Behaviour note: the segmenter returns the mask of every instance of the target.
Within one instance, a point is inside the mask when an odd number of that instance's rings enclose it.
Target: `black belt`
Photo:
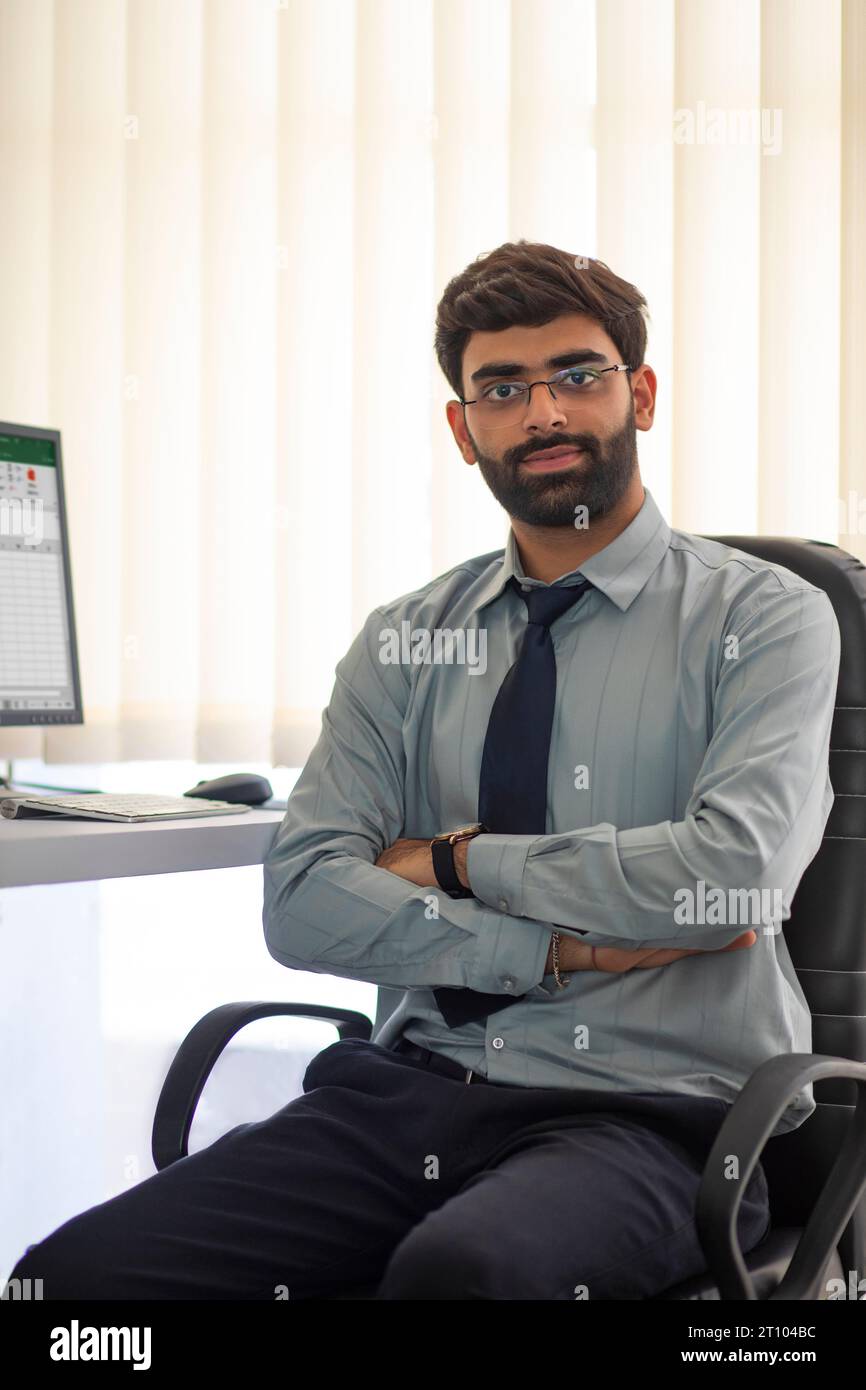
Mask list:
[[[478,1083],[495,1084],[479,1073],[461,1066],[458,1062],[434,1052],[427,1048],[414,1043],[402,1035],[392,1048],[394,1052],[420,1062],[431,1070],[467,1083]]]

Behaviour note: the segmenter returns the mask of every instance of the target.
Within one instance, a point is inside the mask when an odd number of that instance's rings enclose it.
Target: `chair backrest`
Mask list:
[[[788,569],[828,593],[838,621],[841,638],[840,667],[830,745],[830,776],[835,798],[819,850],[801,878],[784,931],[786,943],[813,1019],[813,1053],[866,1061],[866,570],[859,560],[834,545],[804,539],[756,536],[709,536],[714,540]],[[856,1100],[854,1082],[831,1080],[814,1084],[815,1113],[795,1131],[770,1141],[764,1154],[774,1225],[803,1226],[839,1149]],[[866,1202],[862,1200],[839,1248],[844,1267],[866,1273]]]
[[[753,536],[706,536],[710,539],[786,568],[828,593],[841,633],[840,667],[830,747],[830,773],[835,799],[820,848],[802,877],[783,933],[813,1019],[813,1052],[866,1062],[866,746],[866,568],[857,559],[834,545],[797,538]],[[856,1101],[854,1082],[827,1081],[814,1084],[815,1113],[795,1130],[769,1141],[762,1160],[767,1174],[773,1225],[803,1227],[838,1152]],[[839,1246],[844,1269],[866,1273],[866,1198],[862,1199]],[[380,988],[374,1037],[403,998],[403,991]]]

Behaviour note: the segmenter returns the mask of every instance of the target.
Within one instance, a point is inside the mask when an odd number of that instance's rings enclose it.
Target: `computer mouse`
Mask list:
[[[246,805],[259,805],[273,797],[272,787],[266,778],[257,774],[237,773],[198,782],[195,787],[184,793],[185,796],[205,798]]]

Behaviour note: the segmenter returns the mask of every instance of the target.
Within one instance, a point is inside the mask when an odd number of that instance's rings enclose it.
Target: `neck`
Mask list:
[[[643,505],[645,494],[641,480],[637,477],[616,507],[604,516],[593,520],[588,528],[583,530],[568,526],[545,527],[531,525],[512,518],[511,524],[524,573],[528,577],[551,583],[562,576],[580,568],[581,564],[606,546],[629,525]]]

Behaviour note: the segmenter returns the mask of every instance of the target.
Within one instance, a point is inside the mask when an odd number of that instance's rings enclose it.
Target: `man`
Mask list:
[[[512,522],[505,549],[471,559],[372,613],[338,667],[320,738],[301,775],[265,866],[264,927],[269,952],[288,967],[377,982],[405,994],[374,1042],[338,1041],[312,1060],[301,1096],[261,1123],[239,1126],[212,1145],[73,1220],[28,1252],[12,1275],[43,1278],[45,1297],[184,1298],[316,1298],[371,1284],[383,1299],[648,1299],[705,1269],[692,1218],[698,1186],[714,1136],[745,1081],[768,1056],[811,1049],[810,1015],[780,930],[803,871],[817,850],[832,803],[827,754],[839,658],[839,631],[827,595],[785,569],[669,527],[639,477],[635,431],[652,427],[657,379],[645,361],[644,297],[602,263],[520,241],[476,261],[448,285],[438,310],[436,353],[454,392],[446,417],[465,463],[478,469]],[[766,1178],[759,1163],[743,1195],[737,1233],[745,1251],[769,1229]],[[777,1133],[798,1126],[815,1108],[807,1089],[786,1112]]]

